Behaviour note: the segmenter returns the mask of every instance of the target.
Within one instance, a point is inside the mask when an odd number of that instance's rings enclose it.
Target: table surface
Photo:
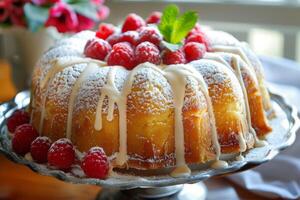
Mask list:
[[[102,190],[99,187],[90,185],[77,185],[63,182],[51,177],[42,176],[33,172],[27,167],[11,162],[2,155],[0,155],[0,200],[30,200],[41,199],[45,200],[56,199],[61,199],[84,200],[95,199],[97,195]],[[264,199],[256,195],[247,190],[243,189],[224,178],[214,178],[204,182],[205,183],[209,191],[207,199],[221,198],[226,199],[226,194],[233,195],[231,199]],[[8,100],[14,96],[16,92],[16,90],[10,78],[11,70],[9,65],[1,59],[0,62],[0,83],[1,87],[0,92],[0,102]]]

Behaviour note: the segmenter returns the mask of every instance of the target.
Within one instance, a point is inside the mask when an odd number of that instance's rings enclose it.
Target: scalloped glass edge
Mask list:
[[[194,169],[191,176],[187,177],[174,178],[168,175],[150,176],[139,176],[118,174],[105,180],[77,177],[59,170],[54,170],[47,168],[47,166],[38,164],[34,162],[27,160],[23,157],[17,155],[9,149],[10,140],[7,134],[5,122],[7,117],[11,115],[14,110],[25,107],[29,104],[30,96],[29,91],[22,91],[15,96],[15,98],[0,105],[0,151],[8,158],[14,162],[25,165],[34,171],[42,175],[52,176],[63,181],[79,184],[90,184],[105,187],[110,187],[124,189],[131,189],[141,187],[152,187],[167,186],[188,183],[195,183],[207,179],[211,177],[235,173],[249,169],[261,164],[269,161],[275,157],[279,152],[292,145],[296,138],[296,132],[300,126],[300,122],[296,108],[286,103],[284,97],[274,93],[270,93],[273,104],[277,107],[277,111],[284,113],[285,117],[279,122],[284,122],[286,119],[286,124],[282,124],[283,128],[286,128],[285,134],[281,134],[283,141],[279,141],[277,145],[270,142],[267,135],[267,140],[270,144],[263,148],[257,148],[250,150],[244,154],[246,160],[240,161],[230,161],[228,168],[218,169],[207,168],[205,169]],[[257,155],[264,155],[262,157]],[[252,151],[258,151],[255,153]]]

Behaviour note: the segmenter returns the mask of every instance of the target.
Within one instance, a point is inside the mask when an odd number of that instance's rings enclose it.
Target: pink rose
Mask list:
[[[100,6],[99,6],[98,10],[97,14],[98,12],[98,16],[100,20],[103,20],[107,18],[110,12],[109,8],[107,6],[103,5],[102,5]]]
[[[73,11],[71,7],[66,4],[62,2],[57,2],[49,11],[49,17],[47,21],[46,22],[46,27],[52,26],[56,27],[58,31],[62,33],[69,32],[75,32],[78,25],[78,19],[75,12]]]
[[[79,14],[77,14],[78,21],[78,25],[76,31],[77,32],[81,32],[79,31],[91,29],[95,26],[95,22],[92,20],[91,19]]]
[[[62,0],[31,0],[31,1],[33,4],[41,6],[42,5],[47,5],[59,2]]]
[[[0,1],[0,23],[4,22],[8,19],[9,13],[9,9],[8,9],[9,7],[9,3],[11,3],[5,0],[4,1]]]

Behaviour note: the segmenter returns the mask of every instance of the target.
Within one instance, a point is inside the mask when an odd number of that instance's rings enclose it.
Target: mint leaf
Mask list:
[[[177,44],[181,42],[192,28],[194,27],[198,19],[198,15],[197,12],[190,11],[183,14],[183,15],[179,16],[179,8],[175,5],[173,4],[168,6],[164,9],[160,24],[159,23],[158,28],[161,33],[164,37],[165,41],[169,42],[167,43]]]
[[[36,6],[32,4],[28,3],[26,3],[24,7],[25,17],[26,15],[28,25],[30,30],[34,32],[44,25],[48,18],[48,8],[44,7]]]
[[[185,13],[176,20],[173,26],[173,30],[171,36],[171,43],[176,43],[174,44],[181,42],[182,39],[185,38],[189,31],[194,27],[196,23],[198,18],[198,14],[195,12],[190,11]]]
[[[162,41],[161,43],[162,47],[166,48],[171,51],[174,52],[181,48],[182,46],[182,44],[175,44],[169,43],[165,41]]]
[[[172,32],[174,23],[176,20],[179,13],[179,9],[176,5],[172,4],[171,4],[164,9],[160,24],[159,23],[158,28],[164,37],[166,41],[170,41],[171,39]]]
[[[97,11],[96,7],[92,5],[88,2],[80,2],[78,3],[70,4],[71,7],[78,13],[93,20],[94,21],[98,21],[99,19],[97,12]]]

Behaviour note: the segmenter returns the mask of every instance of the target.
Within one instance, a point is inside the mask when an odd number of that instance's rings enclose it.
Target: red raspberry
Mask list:
[[[13,133],[16,130],[17,126],[27,123],[29,123],[30,119],[30,117],[28,113],[23,110],[16,110],[7,120],[7,127],[9,131],[9,132]]]
[[[160,53],[159,49],[153,44],[149,42],[142,42],[136,47],[135,51],[135,55],[137,64],[143,63],[145,62],[149,62],[155,64],[160,64],[161,60]]]
[[[201,32],[202,32],[202,29],[199,23],[196,23],[195,27],[190,31],[189,32],[187,36],[188,37],[191,35]]]
[[[48,163],[53,166],[59,168],[57,169],[65,170],[69,169],[74,162],[75,160],[75,153],[74,148],[70,140],[65,138],[61,138],[52,144],[48,152]]]
[[[182,64],[186,63],[186,61],[185,56],[182,50],[178,50],[173,52],[174,51],[166,50],[163,54],[163,63],[168,65],[173,64]]]
[[[24,124],[17,127],[14,133],[14,136],[12,140],[12,148],[14,152],[18,154],[23,156],[24,155],[30,151],[30,146],[33,140],[39,136],[38,132],[36,130],[32,125],[28,124]]]
[[[198,60],[202,58],[204,55],[206,51],[206,47],[203,44],[195,42],[190,42],[184,45],[184,47],[185,57],[188,63],[194,60]]]
[[[161,35],[155,28],[151,27],[145,27],[141,28],[140,32],[140,36],[139,43],[147,41],[152,43],[159,47],[161,40],[162,42],[162,37]]]
[[[134,51],[130,44],[126,42],[122,42],[114,45],[112,50],[108,56],[108,57],[107,61],[108,65],[120,65],[126,67],[127,69],[131,69],[135,66]]]
[[[126,32],[121,34],[119,38],[118,43],[121,42],[127,42],[134,46],[138,45],[137,44],[137,43],[139,36],[138,32],[134,31],[128,31]]]
[[[108,174],[109,170],[109,164],[108,159],[103,149],[99,147],[94,147],[89,150],[89,151],[85,156],[81,164],[81,167],[86,175],[91,178],[105,179]]]
[[[149,24],[155,24],[159,23],[162,15],[162,13],[157,11],[153,11],[155,12],[152,12],[146,20],[146,23]]]
[[[111,50],[111,46],[110,45],[107,41],[97,38],[89,39],[85,46],[84,53],[86,56],[95,59],[104,60],[107,55]]]
[[[46,163],[47,161],[47,157],[48,151],[51,145],[51,140],[47,137],[43,136],[45,137],[37,137],[31,144],[30,152],[33,159],[34,160],[38,163]]]
[[[187,38],[185,42],[185,43],[194,42],[203,43],[205,46],[208,52],[209,51],[210,51],[211,48],[207,37],[203,32],[199,32],[194,34],[193,34],[188,37]]]
[[[96,33],[96,37],[100,38],[104,40],[106,39],[115,32],[115,27],[111,24],[101,23],[98,28],[97,32]]]
[[[124,32],[132,30],[136,30],[143,26],[145,26],[145,23],[143,19],[139,16],[133,13],[132,13],[130,14],[126,17],[126,18],[124,23],[122,27],[122,32]]]
[[[121,35],[119,34],[114,34],[110,36],[105,40],[112,46],[115,44],[119,42],[120,38]]]

